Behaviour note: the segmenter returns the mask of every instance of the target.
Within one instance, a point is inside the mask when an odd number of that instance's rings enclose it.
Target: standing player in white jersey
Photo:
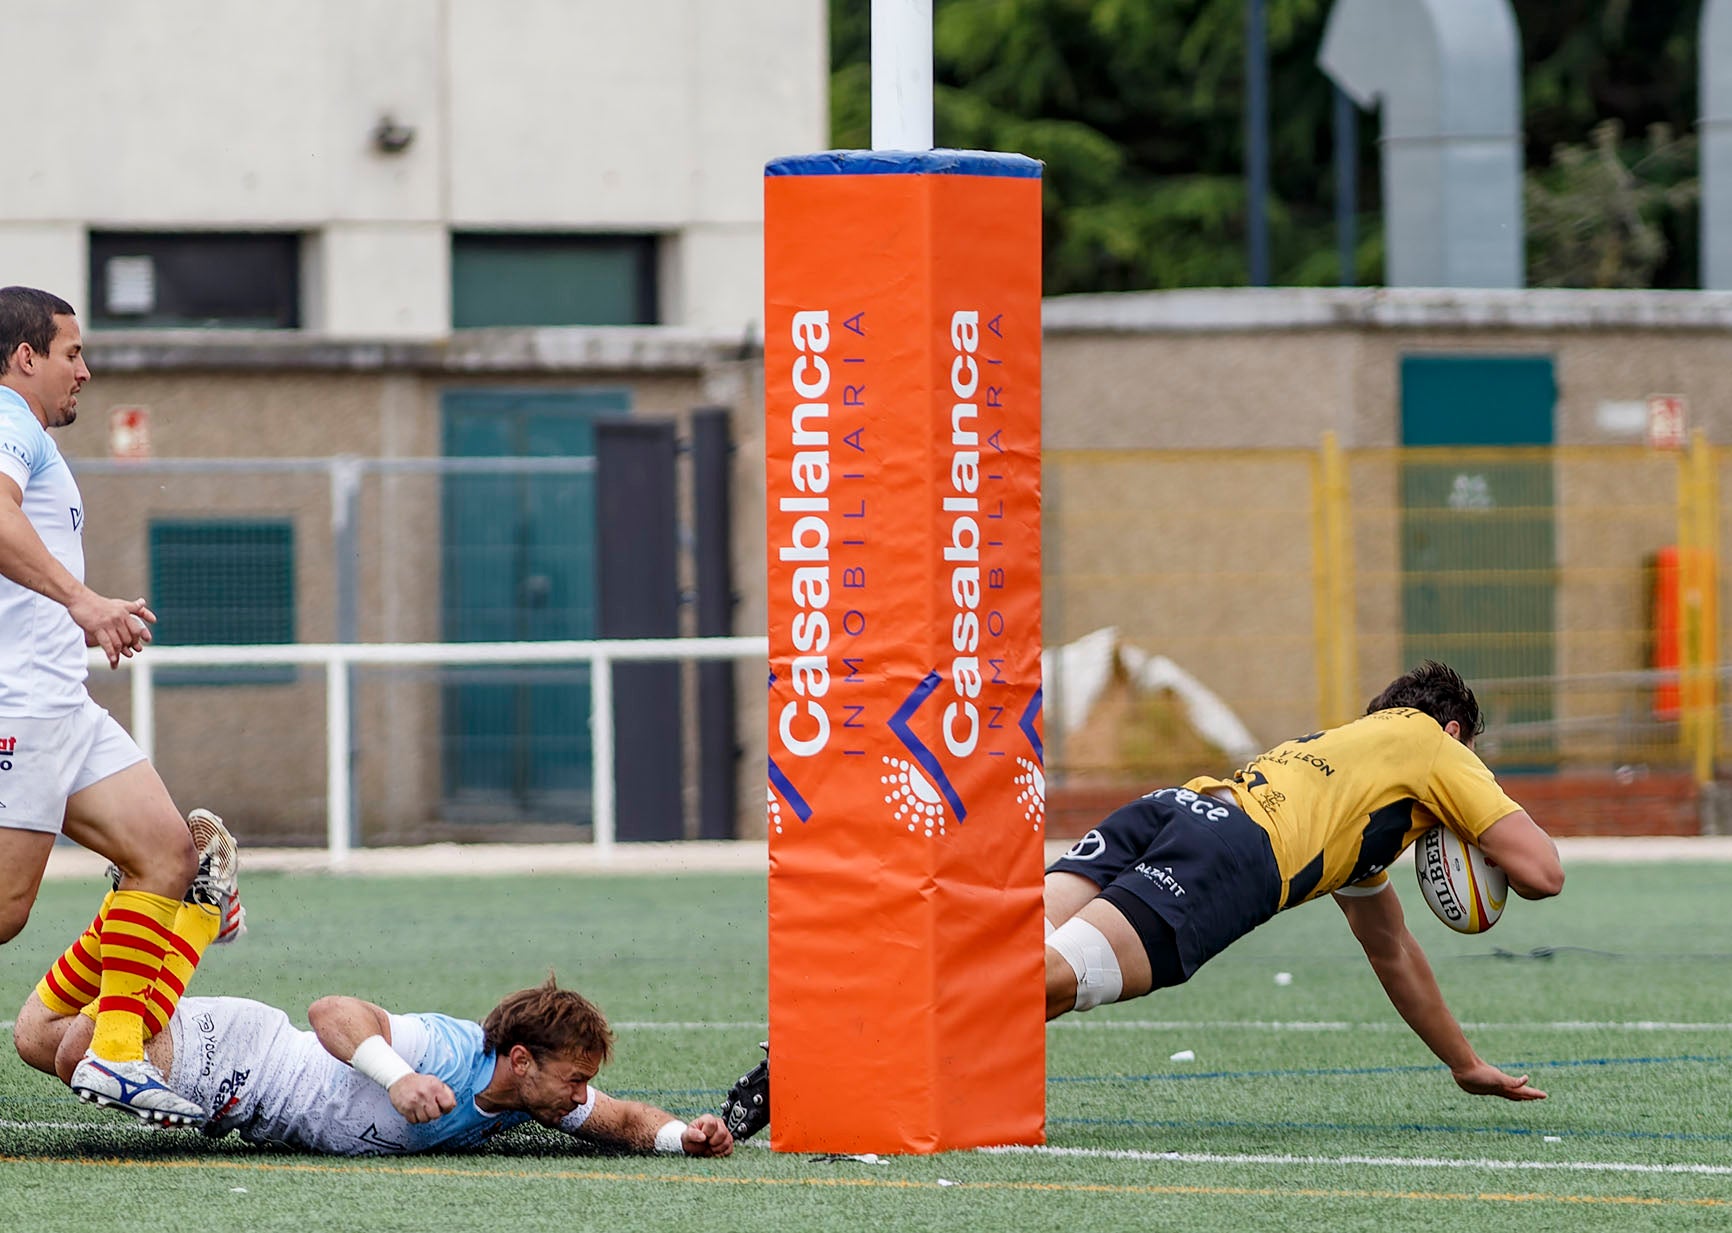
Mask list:
[[[147,646],[154,615],[143,600],[107,598],[84,584],[84,508],[77,484],[47,430],[73,423],[80,389],[89,379],[78,322],[69,303],[37,288],[0,287],[0,944],[16,936],[29,918],[51,848],[60,832],[112,860],[123,876],[98,935],[104,962],[93,1039],[71,1082],[79,1097],[156,1121],[198,1120],[200,1109],[169,1089],[144,1054],[144,998],[160,970],[163,949],[197,869],[198,856],[186,824],[152,765],[125,731],[86,692],[86,647],[100,647],[112,667]]]

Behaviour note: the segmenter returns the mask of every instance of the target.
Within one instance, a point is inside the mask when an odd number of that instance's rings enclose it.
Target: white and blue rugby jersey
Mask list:
[[[283,1011],[249,999],[185,997],[173,1018],[174,1059],[169,1080],[173,1089],[204,1107],[212,1118],[205,1131],[216,1136],[233,1131],[250,1143],[283,1145],[321,1153],[350,1156],[458,1150],[478,1146],[495,1134],[531,1119],[524,1112],[485,1113],[474,1102],[493,1077],[496,1056],[483,1048],[481,1025],[439,1014],[390,1015],[392,1048],[420,1073],[438,1077],[453,1089],[455,1110],[429,1123],[411,1124],[395,1110],[385,1089],[326,1052],[313,1032],[295,1029]],[[575,1134],[593,1110],[598,1092],[590,1085],[588,1099],[561,1122],[560,1129]]]
[[[0,575],[0,716],[56,717],[80,706],[86,696],[87,656],[83,633],[63,606]],[[22,510],[52,555],[81,582],[84,576],[82,499],[74,478],[58,448],[18,392],[0,385],[0,472],[13,480],[23,492]]]

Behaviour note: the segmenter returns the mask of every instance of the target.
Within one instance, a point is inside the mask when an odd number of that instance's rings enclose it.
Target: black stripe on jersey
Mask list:
[[[1345,884],[1352,885],[1388,867],[1401,853],[1405,836],[1412,826],[1412,810],[1418,802],[1412,799],[1402,799],[1372,812],[1364,829],[1358,858]]]
[[[1320,852],[1289,881],[1287,894],[1282,907],[1294,906],[1307,900],[1315,889],[1321,877],[1324,866],[1324,854]]]

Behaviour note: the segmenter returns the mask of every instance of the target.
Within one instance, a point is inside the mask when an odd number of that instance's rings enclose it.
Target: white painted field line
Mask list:
[[[749,1021],[614,1021],[610,1026],[616,1030],[645,1031],[666,1031],[689,1030],[693,1031],[722,1030],[733,1030],[765,1032],[767,1025],[765,1020]],[[15,1026],[13,1020],[0,1020],[0,1032],[9,1031]]]
[[[761,1033],[767,1030],[767,1020],[733,1022],[727,1021],[630,1021],[614,1022],[609,1025],[616,1030],[648,1031],[669,1030],[749,1030]]]
[[[1060,1019],[1047,1025],[1054,1029],[1124,1031],[1135,1030],[1185,1031],[1206,1030],[1237,1030],[1305,1033],[1411,1031],[1404,1023],[1390,1021],[1273,1021],[1239,1020],[1185,1021],[1108,1019],[1096,1020]],[[1461,1026],[1468,1030],[1532,1030],[1566,1032],[1581,1031],[1621,1031],[1639,1033],[1683,1032],[1732,1032],[1732,1023],[1722,1022],[1648,1021],[1570,1021],[1463,1022]]]
[[[1308,1033],[1359,1032],[1410,1032],[1404,1024],[1391,1021],[1363,1021],[1153,1020],[1096,1020],[1062,1019],[1046,1025],[1054,1030],[1161,1031],[1233,1030]],[[1568,1021],[1502,1022],[1463,1022],[1465,1030],[1618,1031],[1637,1033],[1732,1033],[1732,1022],[1638,1021]],[[621,1021],[611,1024],[617,1030],[640,1031],[765,1031],[766,1020],[747,1021]],[[14,1025],[12,1020],[0,1020],[0,1031],[10,1031]]]
[[[1599,1161],[1562,1161],[1443,1158],[1431,1157],[1323,1156],[1193,1153],[1010,1145],[977,1149],[983,1153],[1007,1155],[1017,1154],[1169,1163],[1286,1165],[1312,1167],[1323,1165],[1361,1166],[1379,1168],[1427,1168],[1665,1174],[1689,1174],[1732,1176],[1732,1165],[1684,1164],[1657,1164]]]
[[[146,1126],[138,1122],[87,1121],[83,1122],[47,1122],[0,1119],[0,1130],[84,1130],[95,1129],[105,1131],[133,1131],[143,1134],[157,1134],[157,1128]]]

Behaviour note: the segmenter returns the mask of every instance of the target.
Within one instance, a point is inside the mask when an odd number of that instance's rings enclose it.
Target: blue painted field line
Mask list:
[[[1207,1119],[1181,1120],[1065,1118],[1048,1116],[1047,1125],[1110,1127],[1136,1129],[1192,1130],[1213,1129],[1269,1131],[1324,1131],[1379,1134],[1398,1131],[1437,1134],[1482,1134],[1529,1138],[1560,1134],[1571,1139],[1583,1138],[1704,1142],[1732,1142],[1732,1134],[1708,1134],[1606,1130],[1479,1126],[1409,1123],[1363,1124],[1286,1121],[1263,1122]]]
[[[1439,1064],[1348,1068],[1283,1069],[1239,1071],[1182,1072],[1118,1076],[1048,1076],[1050,1084],[1100,1084],[1282,1077],[1372,1076],[1402,1074],[1443,1073],[1446,1069]],[[1607,1067],[1664,1064],[1668,1063],[1721,1064],[1732,1062],[1732,1056],[1676,1055],[1655,1057],[1578,1059],[1535,1062],[1505,1062],[1498,1065],[1524,1071],[1587,1067]],[[701,1087],[674,1089],[615,1089],[610,1094],[641,1100],[662,1097],[684,1097],[691,1098],[724,1095],[726,1089]]]
[[[1134,1075],[1073,1076],[1049,1076],[1048,1082],[1056,1084],[1083,1083],[1105,1084],[1147,1082],[1172,1082],[1217,1079],[1259,1079],[1277,1077],[1369,1076],[1442,1072],[1446,1069],[1440,1065],[1407,1065],[1397,1066],[1275,1069],[1161,1073]],[[1525,1070],[1665,1064],[1669,1063],[1724,1064],[1732,1061],[1730,1056],[1678,1055],[1674,1056],[1627,1058],[1607,1058],[1495,1063],[1501,1067]]]

